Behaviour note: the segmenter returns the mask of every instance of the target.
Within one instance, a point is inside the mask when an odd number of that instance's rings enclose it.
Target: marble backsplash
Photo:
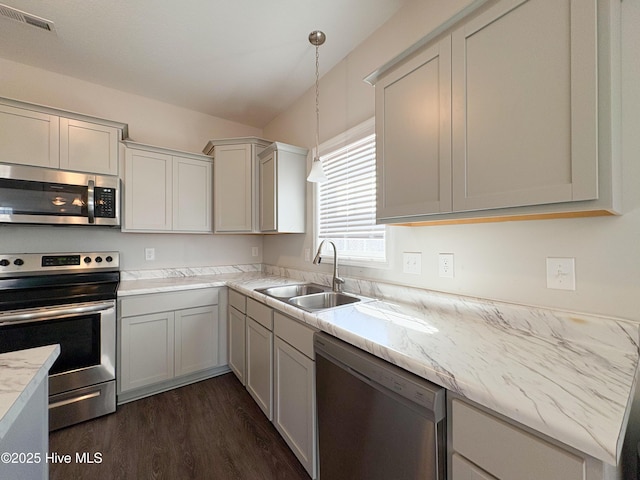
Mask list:
[[[531,306],[514,304],[420,289],[413,287],[354,278],[345,278],[344,291],[384,301],[392,308],[396,307],[404,312],[416,311],[417,316],[430,315],[446,316],[452,314],[483,322],[498,329],[514,328],[532,335],[546,338],[550,337],[619,348],[621,335],[627,338],[625,348],[637,351],[639,347],[639,324],[631,320]],[[311,282],[331,286],[331,274],[260,264],[235,265],[128,271],[121,272],[121,281],[221,275],[222,274],[261,273],[271,276],[283,277],[302,282]]]
[[[481,321],[496,328],[514,328],[541,337],[562,338],[583,343],[592,343],[613,348],[620,348],[620,336],[627,337],[626,348],[637,351],[640,343],[639,324],[631,320],[531,306],[506,303],[478,298],[462,296],[394,284],[345,277],[344,291],[385,301],[392,308],[395,303],[407,314],[407,309],[412,309],[421,316],[425,313],[444,316],[454,313],[458,316]],[[330,285],[332,275],[266,265],[262,268],[265,274],[290,278],[302,281]]]

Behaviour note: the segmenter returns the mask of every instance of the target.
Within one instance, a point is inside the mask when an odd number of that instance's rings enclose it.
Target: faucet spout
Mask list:
[[[344,284],[344,280],[338,276],[338,262],[337,249],[334,242],[324,239],[320,244],[317,251],[312,264],[321,264],[321,254],[322,248],[327,241],[333,248],[334,258],[333,270],[332,287],[333,292],[341,292]]]

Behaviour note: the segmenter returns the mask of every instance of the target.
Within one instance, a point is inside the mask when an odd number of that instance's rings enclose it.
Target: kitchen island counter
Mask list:
[[[2,441],[40,384],[47,380],[49,369],[57,358],[60,352],[59,344],[0,354],[0,443]]]

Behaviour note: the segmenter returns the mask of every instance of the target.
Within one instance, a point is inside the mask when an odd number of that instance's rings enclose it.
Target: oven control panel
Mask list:
[[[109,252],[77,253],[67,253],[37,254],[33,253],[17,254],[0,254],[0,277],[6,277],[14,275],[41,274],[49,272],[56,273],[79,273],[85,271],[115,271],[119,269],[119,252]]]

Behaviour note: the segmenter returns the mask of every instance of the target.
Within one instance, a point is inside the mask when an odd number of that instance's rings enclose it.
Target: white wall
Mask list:
[[[420,227],[389,227],[391,245],[389,269],[347,267],[341,270],[345,275],[384,280],[436,290],[520,303],[616,316],[640,320],[640,137],[640,81],[640,1],[626,1],[622,3],[623,43],[622,47],[623,152],[625,213],[622,217],[535,221]],[[375,115],[374,88],[361,81],[364,77],[421,38],[471,1],[410,0],[405,7],[320,80],[321,142]],[[314,91],[310,90],[284,113],[264,128],[264,136],[311,147],[314,142]],[[264,262],[281,266],[329,271],[330,266],[316,266],[304,261],[304,251],[314,245],[311,234],[282,237],[267,237],[264,242]],[[576,257],[577,291],[550,290],[546,288],[545,259],[549,256]],[[455,253],[455,279],[442,279],[437,276],[437,256],[439,252]],[[402,274],[401,259],[404,251],[422,253],[422,276]],[[308,186],[308,226],[311,233],[312,189]],[[331,42],[340,40],[329,38],[321,50],[331,48]]]
[[[128,124],[130,138],[135,141],[185,151],[200,153],[209,139],[239,136],[262,135],[258,129],[102,86],[0,58],[0,96],[77,112]],[[68,227],[0,225],[0,253],[27,252],[55,252],[117,250],[122,253],[121,268],[126,270],[170,267],[242,264],[261,262],[261,257],[251,257],[251,246],[257,246],[262,253],[262,236],[239,236],[167,234],[125,234],[116,229]],[[144,247],[155,247],[157,260],[148,262],[144,260]]]

